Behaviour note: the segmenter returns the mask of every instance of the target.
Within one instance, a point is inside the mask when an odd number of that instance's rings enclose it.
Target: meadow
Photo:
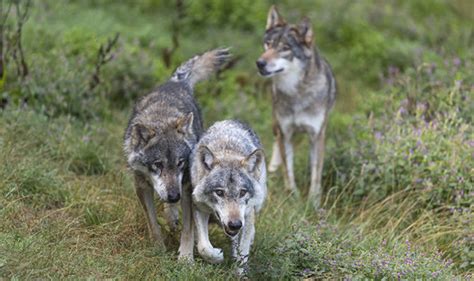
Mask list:
[[[219,119],[240,119],[251,125],[262,139],[268,159],[272,145],[270,80],[258,76],[255,62],[263,50],[262,40],[268,8],[275,2],[289,22],[297,22],[304,14],[312,20],[316,44],[332,66],[338,83],[338,96],[328,124],[323,180],[323,206],[315,212],[305,200],[310,178],[308,169],[307,140],[303,135],[295,139],[295,171],[302,198],[295,198],[284,191],[281,171],[268,177],[269,197],[257,221],[255,242],[251,253],[249,278],[253,280],[324,279],[410,279],[471,280],[474,273],[474,237],[473,206],[474,184],[474,28],[474,2],[467,0],[367,0],[359,1],[293,0],[270,1],[230,0],[175,1],[153,0],[120,1],[104,0],[30,1],[0,0],[0,27],[3,70],[0,82],[0,279],[41,279],[230,280],[235,279],[227,238],[217,226],[211,227],[211,239],[216,246],[224,248],[226,262],[211,266],[197,256],[194,265],[177,262],[178,233],[172,233],[160,216],[167,238],[168,251],[160,251],[148,238],[145,219],[135,193],[122,149],[123,135],[134,101],[168,79],[177,65],[195,54],[215,47],[230,46],[234,55],[232,62],[214,78],[197,86],[195,94],[201,107],[206,127]]]

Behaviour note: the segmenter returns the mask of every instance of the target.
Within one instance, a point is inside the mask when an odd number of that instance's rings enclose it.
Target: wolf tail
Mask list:
[[[228,61],[231,56],[228,48],[223,48],[221,49],[215,49],[196,56],[190,59],[178,67],[172,76],[170,80],[176,82],[183,82],[188,83],[192,87],[198,82],[206,79],[213,73],[220,69],[224,63]]]

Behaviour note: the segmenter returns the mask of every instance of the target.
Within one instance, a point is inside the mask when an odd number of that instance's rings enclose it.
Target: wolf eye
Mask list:
[[[283,51],[289,51],[290,49],[291,48],[287,45],[283,45],[281,49]]]
[[[153,171],[158,172],[156,173],[160,173],[163,167],[162,163],[161,161],[157,161],[153,163],[151,167]]]
[[[272,43],[272,41],[267,41],[265,42],[264,43],[264,48],[267,49],[271,47]]]
[[[247,190],[243,189],[241,190],[240,191],[239,196],[240,198],[244,197],[247,193]]]
[[[218,189],[214,191],[217,196],[222,197],[224,196],[224,191],[222,189]]]
[[[177,166],[181,169],[183,169],[185,165],[185,160],[184,159],[180,159],[178,162]]]

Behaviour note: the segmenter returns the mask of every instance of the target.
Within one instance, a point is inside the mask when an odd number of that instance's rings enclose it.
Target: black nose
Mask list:
[[[257,60],[256,64],[259,69],[260,67],[260,69],[265,67],[267,63],[265,60],[261,59]]]
[[[180,193],[178,192],[171,192],[169,193],[168,194],[168,202],[171,203],[175,203],[179,201],[180,199]]]
[[[229,229],[235,231],[239,230],[242,226],[242,222],[239,220],[235,220],[237,221],[230,221],[228,224]]]

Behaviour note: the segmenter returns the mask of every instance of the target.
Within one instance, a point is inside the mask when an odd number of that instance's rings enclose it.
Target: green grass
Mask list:
[[[316,42],[333,66],[339,88],[337,106],[330,116],[323,181],[325,194],[323,207],[316,212],[302,200],[293,198],[283,191],[283,180],[280,173],[268,175],[269,197],[257,223],[256,236],[250,259],[250,279],[435,279],[446,280],[472,278],[474,270],[472,248],[473,139],[472,120],[474,109],[472,95],[474,82],[472,14],[464,12],[473,6],[470,1],[313,1],[279,1],[283,13],[292,22],[305,13],[314,21]],[[171,44],[170,26],[173,16],[173,5],[155,0],[140,0],[133,4],[118,4],[113,1],[37,1],[25,29],[23,42],[31,74],[26,80],[18,80],[14,63],[9,62],[0,96],[9,102],[0,113],[0,278],[13,279],[102,279],[109,278],[126,279],[235,280],[227,238],[216,225],[211,228],[211,239],[216,246],[224,248],[227,260],[221,265],[208,265],[196,255],[195,265],[179,263],[177,257],[179,235],[170,232],[160,217],[166,233],[167,252],[160,251],[148,240],[146,225],[122,151],[122,139],[133,102],[171,74],[161,59],[161,50]],[[237,117],[247,122],[259,133],[269,158],[272,145],[270,81],[257,77],[254,62],[262,50],[261,41],[268,3],[263,1],[254,7],[239,7],[239,1],[205,0],[185,4],[187,14],[181,23],[180,46],[173,58],[173,66],[198,52],[218,46],[233,46],[232,52],[241,58],[235,67],[198,86],[196,93],[207,126],[218,120]],[[102,84],[92,92],[86,91],[98,47],[117,32],[121,34],[115,58],[102,69]],[[297,183],[305,197],[309,180],[306,137],[295,138]]]

